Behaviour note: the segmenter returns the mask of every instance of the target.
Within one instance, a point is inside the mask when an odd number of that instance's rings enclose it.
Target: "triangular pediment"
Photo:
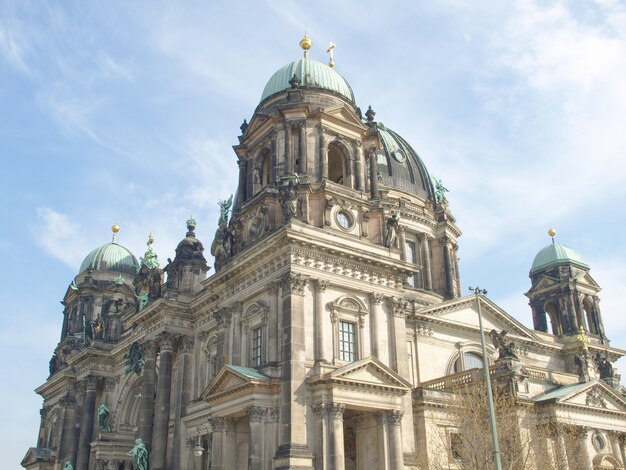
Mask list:
[[[440,323],[444,322],[450,325],[451,328],[468,328],[475,329],[479,327],[478,312],[476,304],[475,296],[471,295],[466,297],[450,301],[418,311],[418,315],[435,318]],[[488,298],[483,296],[481,299],[481,309],[484,331],[488,334],[492,329],[500,332],[504,330],[507,334],[535,341],[540,340],[534,330],[530,329],[509,314]]]
[[[54,457],[50,449],[42,448],[30,447],[21,462],[21,465],[25,467],[43,461],[53,461]]]
[[[626,412],[626,401],[615,393],[603,382],[595,379],[588,382],[561,387],[550,391],[541,396],[535,398],[535,402],[546,402],[550,401],[564,405],[596,408],[603,411],[609,411]]]
[[[325,110],[325,114],[341,120],[349,122],[356,125],[363,126],[363,124],[356,114],[355,114],[350,110],[344,107],[339,107],[329,110]]]
[[[210,400],[215,397],[237,392],[252,387],[262,386],[271,384],[274,381],[269,377],[255,369],[230,365],[225,365],[202,393],[201,397],[205,400]]]
[[[367,385],[377,387],[405,389],[410,389],[411,385],[396,373],[374,357],[368,357],[349,364],[327,374],[328,378],[336,382],[341,382],[345,384],[351,383],[360,386]]]

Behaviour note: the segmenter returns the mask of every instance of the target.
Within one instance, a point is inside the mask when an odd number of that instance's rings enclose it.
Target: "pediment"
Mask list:
[[[24,467],[43,461],[53,461],[54,457],[50,449],[40,448],[30,447],[21,462],[21,465]]]
[[[626,401],[613,392],[604,382],[594,379],[586,383],[570,385],[553,390],[535,399],[536,402],[542,402],[553,401],[559,404],[564,405],[596,408],[602,411],[609,411],[626,412]]]
[[[364,127],[364,125],[355,113],[345,107],[342,106],[334,108],[325,110],[324,113],[326,116],[354,125],[361,127]]]
[[[203,400],[210,401],[222,396],[241,392],[252,389],[266,389],[271,388],[274,384],[274,380],[270,377],[262,373],[255,369],[230,365],[225,365],[200,395]]]
[[[375,358],[370,356],[332,371],[324,376],[334,382],[340,382],[344,384],[353,384],[357,386],[362,386],[366,385],[374,387],[402,389],[409,390],[412,386],[395,372]]]
[[[474,329],[479,327],[478,312],[474,295],[442,303],[436,306],[421,310],[417,312],[420,315],[435,318],[441,322],[445,322],[453,328],[470,328]],[[492,330],[501,331],[505,330],[510,335],[533,341],[538,341],[539,337],[535,334],[534,330],[529,329],[489,299],[485,297],[481,297],[481,310],[483,321],[483,327],[486,335]]]
[[[543,274],[532,288],[531,290],[534,291],[546,289],[558,284],[559,284],[559,280],[553,277]]]

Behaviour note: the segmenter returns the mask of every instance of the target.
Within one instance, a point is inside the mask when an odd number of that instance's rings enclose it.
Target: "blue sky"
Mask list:
[[[604,322],[613,345],[626,347],[622,297],[626,292],[626,246],[620,233],[625,229],[626,163],[626,4],[612,0],[558,2],[546,1],[332,2],[261,1],[108,2],[3,0],[0,6],[0,191],[3,223],[0,235],[3,299],[1,339],[4,414],[0,428],[0,448],[6,462],[18,463],[36,439],[41,400],[31,391],[46,379],[49,358],[59,338],[62,314],[61,298],[87,252],[110,240],[110,227],[115,220],[122,226],[118,241],[141,256],[149,233],[153,231],[160,260],[170,257],[185,232],[185,220],[191,213],[198,220],[197,237],[210,246],[218,217],[217,202],[235,191],[237,164],[233,149],[243,118],[250,119],[265,84],[276,69],[302,55],[297,43],[306,28],[314,43],[311,57],[325,62],[328,42],[334,41],[336,70],[348,80],[362,109],[372,104],[377,119],[401,134],[416,149],[431,172],[445,182],[452,210],[463,233],[459,250],[462,284],[488,288],[491,298],[528,326],[531,314],[523,294],[530,287],[528,272],[534,255],[549,242],[547,228],[556,227],[558,241],[577,250],[591,266],[591,274],[600,284]]]

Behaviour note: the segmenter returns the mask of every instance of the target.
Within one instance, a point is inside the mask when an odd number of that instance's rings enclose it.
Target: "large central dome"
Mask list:
[[[350,86],[344,78],[332,68],[328,65],[305,57],[288,64],[284,66],[274,73],[267,83],[263,91],[261,98],[261,102],[272,95],[283,92],[291,88],[290,81],[295,74],[301,82],[299,86],[303,88],[315,88],[333,92],[343,96],[353,103],[355,103],[354,94]]]

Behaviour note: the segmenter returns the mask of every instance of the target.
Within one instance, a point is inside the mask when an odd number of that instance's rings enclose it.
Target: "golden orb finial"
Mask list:
[[[114,224],[111,228],[111,231],[114,233],[118,233],[120,230],[120,226],[118,224]]]
[[[548,231],[548,235],[551,237],[554,237],[556,234],[556,230],[552,228],[551,227]]]
[[[311,47],[313,44],[311,40],[312,39],[309,39],[306,33],[307,32],[305,32],[304,36],[299,43],[300,47],[304,50],[305,57]]]

